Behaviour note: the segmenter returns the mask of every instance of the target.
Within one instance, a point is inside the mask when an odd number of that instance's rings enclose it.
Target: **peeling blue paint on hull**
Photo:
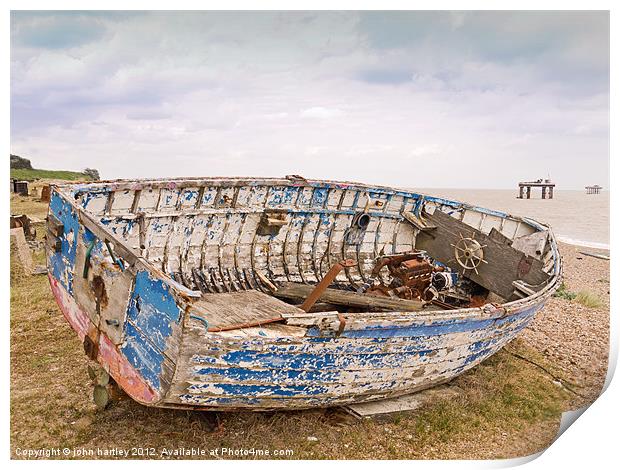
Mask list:
[[[474,334],[466,336],[461,332],[426,336],[424,331],[417,332],[408,328],[393,339],[374,338],[358,330],[346,337],[329,339],[330,347],[322,354],[320,348],[310,355],[307,351],[317,344],[314,337],[305,337],[292,344],[287,340],[260,341],[258,333],[253,339],[241,338],[229,339],[225,346],[216,341],[204,356],[198,351],[190,355],[190,365],[176,369],[186,371],[176,378],[186,386],[178,388],[178,394],[168,397],[170,401],[209,408],[240,409],[299,409],[333,406],[397,396],[450,380],[483,361],[499,350],[529,324],[540,306],[534,306],[511,316],[510,323],[505,317],[481,329],[474,329],[479,321],[471,321]],[[410,338],[414,342],[420,338],[434,345],[435,349],[401,350]],[[401,342],[401,348],[394,352],[385,352],[394,341]],[[368,345],[374,340],[381,340],[374,343],[374,349]]]
[[[358,264],[339,273],[335,283],[357,287],[366,281],[380,252],[399,253],[415,250],[417,231],[403,216],[408,213],[418,216],[424,211],[437,210],[450,214],[486,234],[494,229],[512,241],[549,228],[527,219],[409,191],[356,184],[297,179],[191,178],[178,180],[120,181],[54,187],[48,212],[62,225],[47,232],[60,243],[48,244],[48,267],[59,304],[78,333],[100,347],[97,359],[129,395],[149,406],[231,410],[299,409],[340,405],[398,396],[446,382],[492,356],[526,327],[560,282],[562,264],[551,231],[547,250],[541,258],[550,276],[548,284],[531,296],[502,305],[488,304],[478,308],[413,312],[347,312],[336,318],[333,311],[309,315],[269,296],[263,277],[276,284],[283,282],[316,283],[336,261],[352,257]],[[227,315],[243,317],[243,304],[223,314],[209,295],[253,292],[276,305],[279,321],[250,326],[237,319],[237,327],[224,331],[210,328]],[[366,231],[348,236],[354,216],[364,210],[372,219]],[[259,228],[267,216],[282,221],[279,232]]]

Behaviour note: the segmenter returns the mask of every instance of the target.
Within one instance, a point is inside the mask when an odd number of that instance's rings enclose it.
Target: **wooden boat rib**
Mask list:
[[[406,394],[446,382],[498,351],[524,329],[561,281],[561,261],[553,234],[549,228],[533,220],[410,191],[352,183],[307,180],[298,176],[283,178],[187,178],[172,180],[111,181],[53,187],[49,208],[47,242],[49,281],[64,315],[83,343],[87,355],[100,363],[118,385],[135,400],[149,406],[206,409],[300,409],[374,400]],[[443,273],[455,286],[429,294],[428,287],[416,298],[395,297],[394,292],[410,292],[386,269],[374,271],[379,260],[392,260],[401,255],[414,257],[413,266]],[[338,263],[345,263],[317,305],[305,312],[299,305]]]

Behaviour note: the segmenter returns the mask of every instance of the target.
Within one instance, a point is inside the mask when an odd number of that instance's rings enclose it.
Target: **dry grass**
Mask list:
[[[603,302],[596,293],[584,289],[577,292],[573,292],[568,289],[564,283],[562,283],[559,288],[554,294],[555,297],[571,301],[574,300],[585,307],[597,309],[603,307]],[[596,282],[609,282],[605,279],[600,279]]]
[[[531,454],[547,447],[557,432],[561,411],[566,408],[569,392],[556,384],[551,376],[540,368],[503,350],[472,370],[452,382],[463,391],[457,400],[439,401],[415,413],[399,413],[383,419],[356,421],[335,410],[303,412],[245,413],[220,413],[218,429],[213,432],[200,413],[147,408],[126,398],[103,412],[97,411],[91,397],[92,389],[86,370],[87,360],[77,337],[64,320],[51,294],[46,276],[24,276],[11,257],[11,449],[14,459],[16,449],[61,447],[90,449],[153,447],[158,459],[163,448],[244,449],[292,449],[295,459],[406,459],[445,458],[505,458]],[[554,368],[518,339],[508,347],[522,357],[532,358],[550,371]],[[16,212],[45,213],[44,204],[12,198]],[[40,252],[34,257],[39,264],[44,255]],[[317,441],[308,441],[309,436],[317,437]]]
[[[590,291],[586,290],[581,290],[575,295],[575,300],[586,307],[591,308],[600,308],[603,304],[600,298],[594,293]]]
[[[40,201],[40,197],[28,196],[23,196],[11,193],[10,205],[11,209],[11,214],[26,214],[31,217],[35,217],[41,219],[45,218],[47,214],[47,208],[46,204]],[[29,189],[33,188],[31,185]]]

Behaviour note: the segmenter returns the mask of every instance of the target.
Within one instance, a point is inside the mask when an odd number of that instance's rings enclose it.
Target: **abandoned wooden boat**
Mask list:
[[[494,354],[526,327],[561,281],[561,261],[553,234],[549,228],[533,220],[405,190],[351,183],[307,180],[297,175],[280,179],[256,178],[188,178],[172,180],[115,181],[55,186],[50,199],[47,234],[47,257],[50,286],[66,319],[76,331],[88,356],[99,363],[106,376],[94,390],[104,394],[109,378],[135,400],[149,406],[203,409],[299,409],[362,402],[407,394],[448,381]]]

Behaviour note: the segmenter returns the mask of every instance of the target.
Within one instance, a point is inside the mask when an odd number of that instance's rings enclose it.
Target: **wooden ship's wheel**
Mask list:
[[[484,253],[483,249],[488,245],[482,245],[472,237],[464,237],[460,234],[461,239],[455,244],[451,244],[454,248],[454,258],[460,266],[464,268],[464,270],[474,270],[478,274],[478,267],[482,263],[489,264],[484,258]]]

